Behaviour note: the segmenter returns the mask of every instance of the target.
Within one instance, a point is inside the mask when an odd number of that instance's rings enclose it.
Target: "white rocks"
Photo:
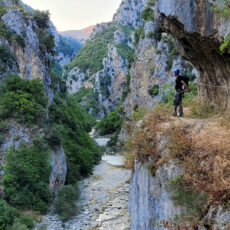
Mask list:
[[[86,75],[77,67],[75,67],[68,73],[66,82],[67,88],[69,93],[72,94],[76,93],[79,89],[83,87],[83,84],[85,80]]]
[[[123,25],[130,26],[132,26],[137,29],[142,25],[142,21],[140,17],[140,14],[149,1],[147,0],[123,0],[118,10],[114,16],[113,19],[113,21],[115,21]]]
[[[39,224],[39,226],[46,225],[48,230],[60,230],[64,229],[75,230],[88,230],[92,229],[97,230],[130,230],[128,208],[129,186],[129,181],[131,177],[131,171],[113,166],[102,161],[99,165],[95,167],[93,176],[81,182],[80,188],[81,192],[81,197],[78,204],[81,209],[80,214],[67,222],[62,224],[58,217],[54,215],[44,217],[43,222]]]

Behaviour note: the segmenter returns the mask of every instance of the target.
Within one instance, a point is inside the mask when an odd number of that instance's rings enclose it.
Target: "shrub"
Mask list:
[[[9,39],[11,35],[11,32],[10,31],[6,26],[5,22],[0,20],[0,37],[7,39]]]
[[[99,104],[98,106],[98,93],[96,92],[91,88],[81,88],[78,92],[74,94],[74,99],[75,99],[77,103],[82,104],[83,107],[86,112],[88,113],[90,112],[92,116],[96,117],[98,113],[101,108]],[[94,125],[96,124],[95,119],[92,120],[92,125]]]
[[[55,46],[55,42],[54,37],[48,30],[45,30],[41,28],[37,28],[36,31],[37,36],[39,41],[39,48],[42,54],[45,55],[47,53],[51,53],[49,54],[54,55],[55,53],[55,49],[54,51]]]
[[[1,46],[0,44],[0,71],[2,74],[6,72],[7,70],[7,68],[11,68],[12,67],[14,62],[15,62],[15,57],[13,53],[12,53],[8,47],[2,44]]]
[[[149,95],[153,96],[157,96],[159,93],[159,85],[153,85],[148,91]]]
[[[13,34],[11,40],[17,44],[18,45],[22,47],[23,49],[25,47],[25,43],[24,39],[21,35],[17,34]]]
[[[176,203],[174,204],[182,206],[186,208],[186,210],[190,216],[187,216],[187,213],[184,215],[192,221],[198,221],[201,216],[202,212],[206,205],[207,199],[207,195],[201,191],[196,190],[190,183],[186,182],[183,178],[179,177],[170,180],[168,184],[167,189],[171,196],[171,199]]]
[[[33,19],[37,24],[39,28],[44,29],[50,28],[49,27],[49,19],[50,15],[48,11],[43,11],[35,10],[32,15]]]
[[[20,149],[15,149],[11,148],[7,154],[7,161],[5,167],[5,174],[3,178],[3,185],[5,192],[5,197],[8,202],[12,205],[24,209],[31,209],[39,211],[43,213],[47,211],[49,203],[51,200],[51,196],[50,192],[48,188],[50,171],[49,159],[50,157],[48,149],[44,147],[44,143],[41,139],[37,139],[33,141],[33,145],[28,147],[23,145]]]
[[[0,146],[3,144],[5,139],[4,136],[3,137],[0,133]]]
[[[94,164],[100,160],[101,156],[101,149],[93,142],[88,133],[91,128],[92,124],[88,114],[82,110],[82,109],[74,100],[72,96],[67,96],[65,100],[61,99],[57,94],[54,98],[54,100],[49,109],[49,123],[51,128],[52,126],[56,135],[60,138],[62,145],[65,151],[68,166],[67,179],[66,183],[69,184],[76,183],[76,181],[80,179],[81,176],[85,176],[89,175],[92,171]]]
[[[103,135],[112,134],[118,130],[120,130],[123,120],[123,119],[120,113],[122,111],[118,108],[113,112],[112,112],[105,118],[99,122],[96,126],[96,130],[98,130],[101,135]]]
[[[80,195],[80,193],[78,187],[70,185],[65,185],[67,186],[64,186],[59,190],[56,198],[54,204],[54,209],[55,211],[59,216],[62,221],[67,221],[69,218],[74,216],[78,212],[78,208],[76,202],[78,199]]]
[[[132,56],[133,52],[134,52],[132,48],[131,48],[124,42],[121,43],[116,45],[116,47],[118,51],[118,53],[123,57],[121,58],[129,60],[130,56]]]
[[[17,222],[12,225],[14,226],[7,228],[10,230],[28,230],[28,228],[26,227],[27,226],[18,222]]]
[[[34,218],[30,216],[24,215],[23,215],[18,219],[18,223],[19,222],[24,225],[30,229],[32,229],[34,226]]]
[[[135,122],[142,120],[144,117],[145,116],[147,115],[147,110],[146,110],[143,108],[140,107],[136,109],[132,114],[132,120],[137,121]]]
[[[44,84],[39,79],[33,80],[23,80],[17,76],[11,76],[6,79],[2,87],[1,95],[0,100],[0,115],[1,119],[15,118],[19,122],[30,124],[40,121],[45,118],[46,112],[45,108],[47,103],[47,98],[45,93]]]
[[[142,11],[141,16],[145,21],[154,21],[154,17],[155,15],[154,10],[149,7],[147,7]]]
[[[12,225],[14,221],[16,213],[16,210],[13,208],[9,207],[5,201],[4,200],[0,200],[0,230],[5,230],[8,225]]]
[[[137,46],[139,44],[141,36],[144,36],[144,26],[140,27],[135,33],[134,38],[134,45]]]

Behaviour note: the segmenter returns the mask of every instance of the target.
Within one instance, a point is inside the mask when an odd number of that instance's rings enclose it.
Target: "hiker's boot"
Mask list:
[[[183,113],[181,113],[180,112],[179,117],[183,117]]]

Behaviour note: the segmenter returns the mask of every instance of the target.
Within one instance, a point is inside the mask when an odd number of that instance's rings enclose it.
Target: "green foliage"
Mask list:
[[[220,8],[217,4],[219,3],[216,3],[216,6],[214,2],[214,6],[212,8],[213,11],[217,13],[220,17],[226,18],[230,16],[230,5],[229,0],[221,0],[222,5]]]
[[[38,28],[37,27],[36,32],[39,42],[39,48],[42,54],[45,55],[46,53],[50,53],[52,55],[56,54],[55,53],[55,49],[54,51],[55,46],[55,42],[54,37],[47,29]]]
[[[171,70],[173,65],[173,61],[172,58],[169,58],[166,62],[166,69],[164,70],[169,71]]]
[[[0,200],[0,230],[5,230],[8,225],[12,225],[14,221],[16,213],[16,209],[12,208],[8,205],[7,204],[4,200]]]
[[[47,97],[46,96],[44,86],[41,80],[38,79],[34,80],[23,80],[17,76],[11,76],[6,79],[2,87],[0,94],[0,118],[2,119],[15,118],[19,122],[28,124],[32,124],[40,121],[45,118],[46,114]]]
[[[171,83],[164,83],[161,90],[162,96],[162,102],[168,105],[172,105],[174,104],[175,94],[175,85]],[[190,104],[191,100],[195,97],[197,96],[197,87],[195,83],[191,82],[189,82],[189,87],[191,90],[191,92],[189,93],[185,93],[185,96],[183,100],[183,104],[186,105]]]
[[[24,215],[23,215],[18,218],[18,222],[22,224],[31,229],[33,228],[34,224],[34,218],[30,216]]]
[[[77,41],[77,40],[61,36],[59,36],[58,52],[60,52],[67,56],[67,55],[71,57],[72,56],[74,52],[78,52],[81,48],[82,45]]]
[[[12,41],[15,42],[15,43],[23,48],[25,47],[25,43],[24,39],[21,35],[17,34],[13,34],[11,38]]]
[[[4,142],[5,139],[3,135],[0,134],[0,148],[1,146]]]
[[[146,21],[154,21],[154,18],[155,14],[153,9],[148,6],[149,7],[147,7],[143,10],[141,14],[141,18],[145,20]]]
[[[157,96],[159,93],[159,85],[153,85],[148,91],[149,95],[153,96]]]
[[[14,62],[15,62],[15,58],[14,54],[10,51],[9,47],[6,46],[2,44],[1,46],[0,44],[0,73],[2,73],[2,74],[6,72],[7,71],[7,67],[11,68],[12,67]]]
[[[42,29],[46,29],[49,28],[49,19],[50,15],[48,11],[43,11],[35,10],[32,14],[33,20],[37,23],[38,27]]]
[[[92,171],[93,165],[99,161],[101,156],[101,150],[89,136],[88,133],[92,126],[92,121],[87,113],[77,104],[72,96],[67,96],[64,100],[57,95],[54,97],[54,101],[51,105],[49,109],[49,123],[52,128],[53,126],[53,131],[60,140],[65,151],[68,166],[67,179],[66,183],[69,184],[75,183],[81,176],[85,176],[89,175]]]
[[[120,131],[123,120],[122,115],[122,111],[121,107],[118,106],[116,110],[113,112],[112,112],[105,118],[98,123],[97,122],[96,129],[97,130],[98,130],[101,136],[102,135],[112,134],[119,130]]]
[[[101,77],[100,84],[100,90],[101,94],[105,96],[105,97],[109,97],[110,95],[109,86],[111,86],[111,76],[107,74],[102,78]]]
[[[226,50],[229,54],[230,52],[229,44],[230,42],[230,34],[229,34],[225,37],[224,41],[220,46],[220,50],[222,54],[226,52]]]
[[[5,22],[0,20],[0,38],[10,39],[11,33],[10,31],[6,26]]]
[[[118,53],[123,57],[121,58],[129,60],[133,53],[134,52],[133,49],[128,46],[127,43],[123,42],[121,43],[116,45],[116,47],[118,51]]]
[[[28,230],[28,228],[26,227],[27,226],[18,222],[17,222],[13,224],[13,226],[8,228],[8,230]]]
[[[3,185],[5,192],[5,199],[12,205],[18,207],[22,209],[32,209],[43,213],[47,211],[51,200],[51,196],[50,192],[48,188],[49,181],[49,177],[51,170],[49,162],[50,156],[49,150],[45,146],[43,139],[34,139],[32,146],[28,146],[22,145],[20,149],[15,149],[11,148],[7,154],[7,161],[5,167],[5,174],[3,178]]]
[[[139,108],[135,108],[137,109],[132,113],[132,120],[137,121],[135,122],[142,120],[144,117],[145,116],[147,115],[147,112],[144,108],[140,107]]]
[[[66,95],[67,91],[67,89],[66,82],[60,77],[54,72],[56,71],[51,71],[51,80],[52,84],[51,86],[54,92],[59,93],[59,95],[64,97]]]
[[[77,214],[78,208],[76,202],[79,198],[80,194],[79,190],[77,186],[67,185],[68,186],[63,186],[58,192],[57,196],[54,203],[54,207],[55,211],[59,216],[62,221],[66,221],[71,217],[72,217]]]
[[[170,180],[168,184],[167,189],[170,194],[172,199],[175,203],[177,205],[185,207],[188,214],[195,218],[199,218],[201,216],[202,212],[207,200],[207,195],[204,193],[200,191],[194,189],[191,184],[187,183],[184,179],[180,177],[176,177],[176,178]]]
[[[144,26],[140,27],[135,33],[134,40],[134,45],[137,46],[139,44],[141,36],[144,37],[145,36],[144,33]]]
[[[69,64],[69,69],[71,69],[77,66],[85,73],[88,69],[89,71],[89,75],[91,75],[102,69],[103,65],[102,64],[102,60],[107,56],[108,48],[108,44],[112,42],[115,30],[118,28],[115,24],[110,27],[106,28],[105,28],[101,31],[95,34],[93,38],[88,40],[87,41],[80,51],[75,57],[73,61]]]
[[[82,104],[83,107],[86,112],[91,114],[94,117],[96,117],[100,109],[100,105],[98,103],[98,93],[94,92],[95,91],[91,88],[81,88],[78,92],[74,94],[74,98],[78,104],[79,103]],[[95,118],[92,123],[93,124],[95,124]]]

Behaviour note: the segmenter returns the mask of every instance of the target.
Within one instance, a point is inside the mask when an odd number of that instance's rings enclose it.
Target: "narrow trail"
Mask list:
[[[75,230],[129,230],[130,228],[128,207],[129,191],[129,184],[131,176],[131,171],[124,168],[123,165],[123,160],[122,156],[105,155],[99,165],[95,166],[94,171],[92,176],[80,182],[80,187],[81,195],[78,204],[81,210],[78,215],[65,223],[62,223],[59,219],[57,215],[50,214],[44,217],[42,222],[38,224],[35,230],[65,230],[63,229]],[[107,142],[103,138],[102,142]]]

